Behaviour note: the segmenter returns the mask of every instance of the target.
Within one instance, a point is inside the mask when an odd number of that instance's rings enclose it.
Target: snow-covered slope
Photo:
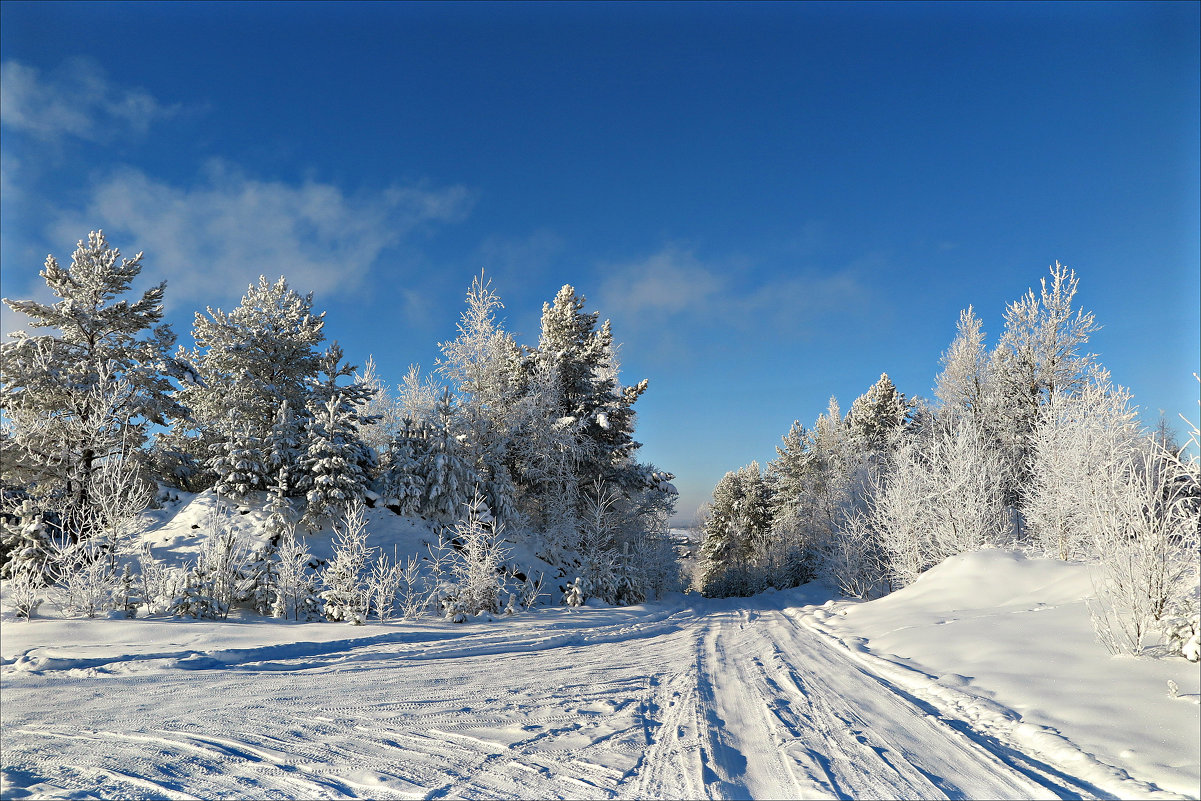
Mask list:
[[[1198,729],[1201,668],[1180,658],[1112,657],[1095,639],[1084,599],[1093,593],[1087,565],[1044,559],[1030,559],[1012,551],[988,549],[955,556],[924,574],[912,586],[867,604],[837,604],[838,615],[817,614],[824,628],[881,660],[868,663],[875,669],[934,700],[988,734],[1045,750],[1103,786],[1112,778],[1117,793],[1123,772],[1173,792],[1195,796],[1201,791],[1201,734]],[[1169,680],[1179,688],[1175,697],[1169,689]]]
[[[1093,641],[1080,596],[1089,589],[1078,568],[995,551],[956,557],[907,590],[873,603],[828,602],[829,592],[813,586],[746,599],[707,600],[685,595],[631,608],[545,608],[493,623],[285,624],[263,621],[3,621],[3,796],[8,797],[596,797],[805,797],[992,798],[1197,796],[1197,667],[1180,660],[1113,659]],[[1185,698],[1167,698],[1168,677],[1177,681]]]

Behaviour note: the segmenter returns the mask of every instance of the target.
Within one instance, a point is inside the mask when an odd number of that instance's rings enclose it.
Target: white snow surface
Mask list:
[[[456,624],[429,620],[379,624],[284,623],[251,616],[228,621],[14,619],[5,612],[0,646],[2,797],[122,798],[869,798],[1199,797],[1198,667],[1178,658],[1115,659],[1095,643],[1082,598],[1091,591],[1085,567],[988,550],[953,558],[896,594],[868,604],[838,600],[817,584],[747,599],[708,600],[679,594],[633,608],[545,607],[510,618]],[[377,546],[418,549],[429,528],[379,512]],[[151,534],[161,551],[182,553],[191,545],[190,504],[171,525]],[[1179,697],[1169,697],[1167,679],[1179,684]]]

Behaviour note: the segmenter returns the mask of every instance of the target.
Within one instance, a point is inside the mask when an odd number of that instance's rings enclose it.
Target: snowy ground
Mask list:
[[[1080,595],[1088,589],[1079,567],[986,550],[949,561],[903,592],[869,604],[831,603],[814,587],[720,602],[681,596],[631,609],[547,608],[495,623],[285,624],[264,621],[42,620],[3,624],[3,797],[463,797],[990,798],[1199,796],[1198,668],[1181,660],[1113,659],[1093,642]],[[1169,697],[1166,679],[1178,682],[1181,698]]]

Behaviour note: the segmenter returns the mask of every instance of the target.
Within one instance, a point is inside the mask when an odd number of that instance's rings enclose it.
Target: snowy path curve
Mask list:
[[[771,595],[751,599],[705,602],[698,608],[656,606],[627,610],[549,610],[501,624],[426,628],[430,636],[380,636],[307,650],[294,644],[196,654],[41,659],[32,654],[3,670],[4,797],[254,798],[612,798],[967,798],[1108,797],[1104,792],[1006,744],[991,741],[871,671],[830,638],[797,621],[796,611],[773,605]]]

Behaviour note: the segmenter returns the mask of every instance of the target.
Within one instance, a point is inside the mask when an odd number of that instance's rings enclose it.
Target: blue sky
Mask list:
[[[372,353],[391,384],[413,363],[431,367],[440,341],[451,338],[470,278],[484,268],[505,302],[508,328],[535,342],[541,304],[570,282],[614,325],[626,383],[651,379],[638,408],[642,457],[679,475],[681,516],[688,517],[726,470],[769,457],[794,418],[810,424],[833,394],[846,406],[885,370],[906,394],[928,396],[960,308],[973,303],[994,342],[1004,308],[1059,260],[1078,270],[1081,301],[1103,324],[1091,347],[1147,410],[1197,418],[1201,252],[1198,3],[948,4],[198,4],[6,3],[0,6],[2,192],[0,196],[0,279],[5,297],[41,297],[36,274],[48,251],[67,261],[76,241],[98,226],[128,255],[144,249],[146,281],[168,280],[169,319],[187,345],[194,309],[235,306],[254,277],[284,275],[328,312],[327,331],[358,364]]]

